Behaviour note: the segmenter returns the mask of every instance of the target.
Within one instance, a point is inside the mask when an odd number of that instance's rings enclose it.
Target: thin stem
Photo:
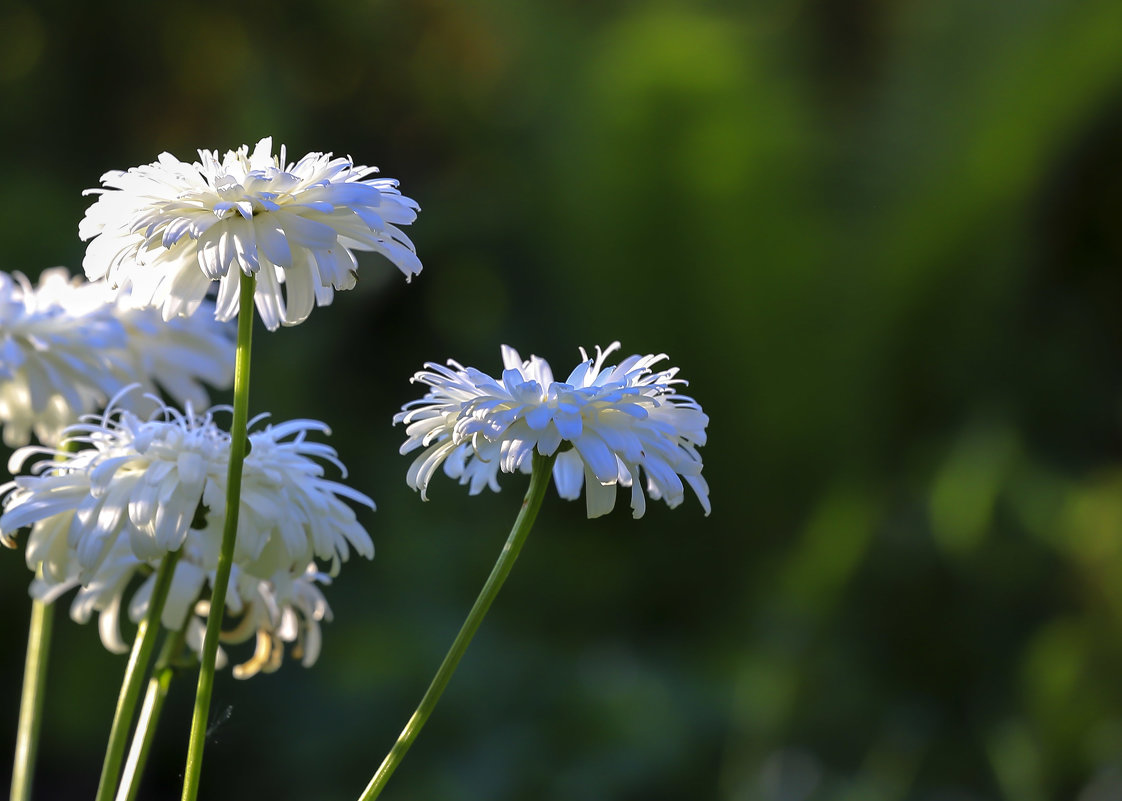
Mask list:
[[[232,564],[239,515],[242,472],[247,444],[248,406],[252,328],[254,316],[255,277],[242,272],[240,276],[240,293],[234,391],[234,405],[231,429],[231,448],[228,472],[225,523],[206,627],[182,792],[182,801],[195,801],[198,795],[207,722],[213,689],[218,644]]]
[[[52,636],[54,611],[53,605],[33,598],[29,626],[29,631],[13,768],[10,801],[30,801],[41,728],[50,645]],[[67,440],[62,443],[57,459],[64,459],[63,454],[74,452],[79,445],[75,440]],[[37,577],[42,577],[42,568],[37,571]]]
[[[95,801],[108,801],[113,796],[120,773],[129,730],[145,673],[154,647],[162,613],[172,581],[176,564],[181,551],[173,551],[164,557],[157,572],[154,586],[145,618],[139,624],[123,681],[114,717]]]
[[[15,753],[11,786],[11,801],[30,801],[45,694],[45,686],[53,622],[54,607],[36,598],[32,603]]]
[[[375,801],[431,714],[483,619],[506,579],[534,523],[549,483],[555,456],[544,457],[535,452],[530,483],[520,511],[508,538],[488,578],[420,703],[402,731],[398,739],[360,797],[358,801]]]
[[[155,664],[150,678],[116,798],[116,801],[135,801],[139,788],[140,782],[154,738],[158,721],[175,672],[173,662],[178,656],[185,642],[186,624],[179,631],[167,637]]]

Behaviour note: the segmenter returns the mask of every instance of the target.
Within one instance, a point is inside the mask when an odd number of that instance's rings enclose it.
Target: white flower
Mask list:
[[[399,192],[393,179],[367,179],[377,170],[323,153],[311,153],[287,165],[284,145],[274,157],[271,138],[264,138],[250,153],[247,145],[220,158],[216,151],[199,150],[200,161],[188,164],[164,152],[155,163],[103,175],[104,189],[86,190],[100,195],[79,226],[80,237],[91,241],[83,264],[90,279],[106,278],[113,287],[131,284],[135,296],[162,309],[164,319],[193,314],[213,281],[219,281],[216,313],[219,320],[230,320],[238,313],[239,271],[257,275],[256,306],[267,329],[303,322],[314,306],[330,304],[334,289],[349,290],[356,284],[356,250],[381,252],[409,278],[423,269],[413,244],[398,226],[414,222],[419,205]]]
[[[136,383],[147,393],[156,393],[158,384],[179,403],[208,404],[208,395],[200,381],[221,388],[231,385],[234,365],[234,347],[230,328],[205,317],[162,324],[156,311],[135,309],[127,292],[114,299],[103,282],[91,283],[70,276],[63,267],[44,270],[37,287],[21,274],[0,273],[0,417],[5,445],[15,447],[29,443],[32,433],[43,443],[57,444],[64,428],[101,406],[124,387]],[[136,412],[148,412],[153,404],[140,392],[121,401]]]
[[[645,493],[674,507],[684,500],[683,481],[691,486],[708,515],[710,507],[698,446],[705,444],[708,419],[694,399],[677,393],[675,386],[687,383],[676,377],[677,367],[654,372],[652,366],[665,359],[665,355],[630,356],[616,365],[604,367],[605,358],[620,346],[617,341],[591,359],[581,348],[582,361],[563,382],[555,382],[548,362],[535,356],[524,362],[514,349],[502,346],[504,369],[501,380],[449,360],[450,369],[430,362],[411,379],[431,387],[424,398],[405,405],[393,422],[407,424],[407,439],[400,452],[425,448],[409,468],[407,482],[425,498],[428,483],[441,463],[449,476],[469,485],[471,494],[478,494],[485,486],[498,491],[498,470],[530,472],[533,451],[547,456],[558,452],[552,475],[560,496],[575,500],[584,486],[589,518],[605,514],[614,507],[617,485],[631,488],[631,504],[635,518],[645,513]]]
[[[189,405],[184,414],[163,405],[147,420],[112,404],[104,415],[66,429],[68,441],[86,446],[72,453],[37,447],[24,447],[13,454],[8,470],[15,474],[29,457],[43,453],[55,459],[36,462],[31,473],[0,487],[4,511],[0,518],[0,536],[9,539],[18,530],[53,517],[71,514],[67,535],[80,569],[76,577],[84,584],[92,583],[119,542],[127,541],[129,550],[138,561],[155,563],[171,550],[204,546],[221,532],[224,520],[230,436],[213,421],[218,407],[196,416]],[[249,433],[250,452],[245,460],[234,561],[246,573],[262,578],[308,564],[314,557],[331,562],[335,570],[353,548],[367,558],[373,555],[372,541],[342,497],[373,508],[370,498],[341,484],[324,478],[320,459],[344,469],[331,447],[306,440],[308,431],[328,431],[323,423],[299,419]]]

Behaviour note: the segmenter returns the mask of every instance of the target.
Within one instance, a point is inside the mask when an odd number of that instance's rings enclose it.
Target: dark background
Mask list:
[[[77,225],[101,173],[203,148],[226,150],[270,134],[294,156],[321,149],[379,166],[425,209],[411,230],[426,269],[410,286],[379,257],[361,258],[360,285],[296,328],[256,334],[251,411],[327,420],[353,486],[374,496],[380,509],[364,517],[379,550],[373,563],[350,562],[327,594],[335,610],[318,664],[241,682],[219,677],[203,798],[355,799],[412,710],[475,595],[514,517],[526,479],[507,476],[503,493],[475,498],[440,476],[426,505],[407,487],[393,411],[421,393],[407,378],[426,361],[449,359],[497,372],[500,342],[546,357],[564,375],[585,347],[622,340],[625,353],[667,351],[712,419],[704,458],[715,512],[705,519],[694,497],[633,522],[625,505],[597,521],[551,494],[525,552],[435,715],[390,785],[384,799],[651,801],[1111,800],[1122,796],[1122,27],[1118,0],[832,0],[720,2],[319,2],[0,4],[0,245],[8,271],[81,264]],[[124,660],[102,650],[95,629],[58,617],[37,797],[91,799]],[[28,603],[21,554],[0,558],[4,646],[0,651],[0,749],[12,753]],[[177,799],[194,677],[174,684],[143,798]]]

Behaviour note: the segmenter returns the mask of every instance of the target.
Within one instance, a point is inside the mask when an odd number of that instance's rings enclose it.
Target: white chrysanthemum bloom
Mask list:
[[[316,305],[329,305],[335,289],[346,290],[355,286],[357,265],[353,251],[378,251],[410,278],[423,269],[411,241],[398,226],[413,223],[420,206],[399,192],[396,180],[367,178],[377,170],[323,153],[310,153],[294,163],[286,163],[285,147],[274,157],[271,138],[264,138],[251,151],[247,145],[220,158],[216,151],[199,150],[200,161],[188,164],[165,152],[152,164],[106,173],[101,179],[105,188],[86,190],[101,196],[87,211],[78,231],[83,241],[92,239],[83,264],[90,279],[106,278],[113,287],[132,284],[134,296],[162,309],[164,319],[193,314],[213,281],[219,281],[216,314],[219,320],[231,320],[238,312],[240,271],[257,276],[255,305],[267,329],[301,323]]]
[[[10,448],[28,444],[33,433],[44,444],[58,444],[63,429],[104,404],[125,386],[138,383],[146,393],[155,393],[159,385],[180,404],[208,405],[208,395],[201,381],[220,388],[232,384],[235,348],[229,327],[206,317],[162,323],[156,310],[133,308],[127,292],[114,299],[103,282],[91,283],[70,276],[63,267],[45,270],[36,287],[23,275],[0,273],[0,419],[4,441]],[[148,413],[154,406],[138,392],[121,401],[134,411]]]
[[[68,544],[75,549],[81,583],[92,582],[117,542],[125,539],[136,559],[150,563],[179,548],[199,531],[220,533],[224,519],[230,436],[213,421],[219,406],[199,416],[189,406],[184,414],[161,404],[157,413],[145,420],[112,404],[104,415],[66,429],[67,440],[80,447],[73,453],[38,447],[24,447],[13,454],[8,470],[15,474],[32,455],[52,456],[33,465],[31,473],[0,487],[4,511],[0,518],[0,537],[9,538],[18,530],[55,516],[73,513],[68,526]],[[245,572],[262,579],[317,558],[337,566],[353,548],[363,556],[373,556],[373,542],[343,498],[373,508],[373,502],[363,494],[323,477],[322,459],[343,469],[331,447],[307,440],[308,431],[328,431],[323,423],[298,419],[249,433],[250,452],[245,461],[234,562]]]
[[[133,623],[138,623],[147,613],[158,564],[137,559],[124,538],[117,541],[93,578],[83,586],[80,581],[77,553],[67,542],[72,512],[36,522],[28,540],[27,565],[40,576],[32,583],[30,595],[50,604],[70,589],[79,588],[69,610],[73,620],[84,625],[96,611],[100,638],[108,651],[124,654],[130,646],[120,633],[122,608]],[[271,673],[281,666],[285,644],[292,644],[293,656],[309,668],[319,656],[322,639],[320,621],[331,619],[331,610],[318,585],[331,582],[313,563],[301,570],[281,571],[263,580],[234,567],[228,587],[226,614],[234,622],[221,636],[222,642],[237,644],[256,636],[256,648],[248,660],[234,668],[235,678],[248,678],[262,671]],[[160,622],[169,631],[184,630],[186,645],[197,654],[201,652],[210,594],[213,590],[221,533],[206,528],[189,539],[176,566]],[[217,665],[222,667],[227,658],[220,648]],[[124,596],[133,588],[127,603]]]
[[[705,444],[708,419],[696,401],[677,392],[677,368],[652,370],[666,355],[632,356],[605,368],[605,358],[619,347],[618,341],[592,358],[581,348],[582,361],[563,383],[555,381],[549,363],[535,356],[524,362],[514,349],[502,346],[504,369],[501,380],[449,360],[450,369],[430,362],[411,379],[431,387],[423,399],[406,404],[393,422],[407,424],[407,439],[400,449],[403,454],[424,448],[408,470],[407,482],[427,499],[426,487],[439,466],[477,495],[485,486],[498,491],[497,472],[530,471],[533,451],[548,456],[558,452],[552,474],[560,496],[575,500],[584,486],[589,518],[605,514],[614,508],[617,485],[631,488],[631,504],[635,518],[645,513],[645,494],[675,507],[685,498],[683,481],[691,486],[708,515],[710,507],[698,446]]]

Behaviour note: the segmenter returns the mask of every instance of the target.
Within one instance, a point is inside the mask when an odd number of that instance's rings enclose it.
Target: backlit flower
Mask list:
[[[584,486],[589,518],[605,514],[614,507],[617,486],[630,487],[634,517],[643,516],[647,494],[675,508],[684,498],[684,483],[690,485],[708,515],[710,507],[698,446],[705,444],[708,419],[694,399],[678,393],[677,368],[653,369],[666,355],[632,355],[616,365],[604,366],[605,358],[619,347],[618,341],[592,358],[581,348],[582,361],[563,382],[555,381],[549,363],[535,355],[525,362],[513,348],[502,346],[504,370],[500,379],[450,360],[447,367],[429,363],[411,379],[431,387],[424,398],[407,404],[393,421],[408,425],[402,454],[424,448],[409,469],[406,481],[426,498],[428,483],[439,466],[477,495],[485,486],[498,491],[497,472],[530,472],[533,451],[546,456],[558,453],[552,476],[560,496],[575,500]]]
[[[216,151],[199,150],[199,161],[188,164],[165,152],[152,164],[106,173],[102,178],[103,189],[86,190],[99,195],[78,228],[82,240],[91,240],[83,264],[90,279],[106,278],[113,287],[131,284],[134,296],[161,309],[165,320],[194,313],[213,281],[219,281],[216,314],[219,320],[231,320],[238,312],[240,271],[258,276],[255,303],[266,328],[302,323],[315,305],[329,305],[335,289],[346,290],[355,286],[357,263],[353,251],[378,251],[410,278],[423,269],[411,241],[398,226],[414,222],[419,205],[399,192],[395,180],[367,178],[377,170],[323,153],[310,153],[293,163],[287,163],[284,145],[275,157],[271,138],[264,138],[250,151],[247,145],[220,157]]]
[[[220,389],[231,385],[235,351],[229,327],[206,317],[162,323],[156,310],[134,308],[128,292],[112,297],[104,282],[92,283],[70,276],[63,267],[45,270],[35,287],[23,274],[0,273],[0,419],[5,444],[12,447],[28,444],[33,433],[42,443],[57,444],[64,428],[100,407],[127,385],[138,384],[144,391],[124,397],[121,402],[133,411],[147,413],[154,405],[144,395],[163,389],[178,403],[209,404],[204,382]]]
[[[223,529],[231,437],[214,422],[218,408],[196,415],[189,406],[184,414],[161,404],[157,413],[146,420],[114,405],[102,416],[66,429],[67,439],[80,447],[73,453],[38,447],[24,447],[13,454],[8,469],[15,474],[32,455],[53,456],[36,463],[29,474],[0,487],[4,512],[0,517],[0,536],[10,539],[17,530],[57,516],[69,515],[67,541],[75,550],[81,584],[91,583],[119,541],[127,541],[129,550],[140,562],[158,562],[168,551],[205,546]],[[367,558],[373,555],[373,543],[345,499],[374,508],[367,496],[324,477],[323,461],[342,467],[331,447],[307,439],[308,432],[328,430],[317,421],[295,420],[250,432],[250,452],[245,460],[234,561],[245,572],[263,579],[318,558],[331,563],[335,570],[353,548]]]

